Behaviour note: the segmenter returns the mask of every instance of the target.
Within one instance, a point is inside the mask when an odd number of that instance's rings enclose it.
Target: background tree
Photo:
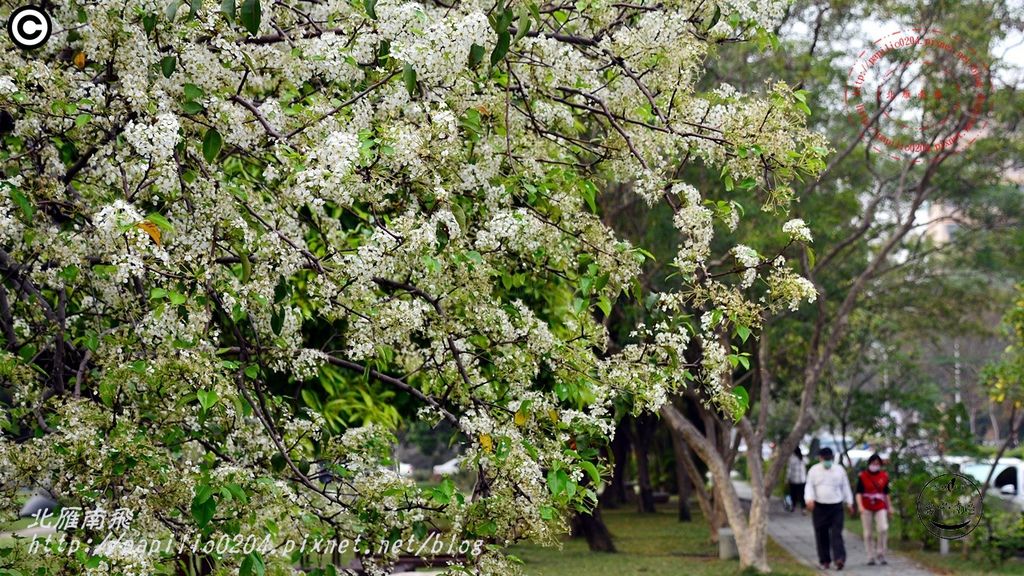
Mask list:
[[[906,289],[925,263],[933,264],[937,253],[963,248],[959,241],[936,246],[923,232],[937,221],[924,213],[929,206],[942,205],[963,228],[958,236],[971,237],[970,229],[990,230],[981,243],[1018,234],[1004,226],[1020,205],[1011,187],[1000,186],[1006,170],[1020,167],[1019,90],[992,75],[1002,67],[992,48],[1012,24],[1006,5],[998,2],[979,5],[892,3],[845,6],[842,12],[828,4],[796,3],[780,30],[787,49],[777,58],[743,53],[711,61],[716,78],[746,88],[763,70],[796,76],[809,92],[814,124],[829,134],[836,152],[820,178],[797,187],[797,215],[808,215],[814,244],[797,244],[790,248],[803,259],[803,273],[816,284],[818,296],[816,309],[761,318],[764,328],[758,340],[747,345],[733,335],[729,343],[754,358],[749,368],[737,358],[735,380],[750,372],[750,414],[736,422],[735,429],[746,442],[749,476],[754,492],[749,515],[744,512],[729,479],[732,448],[718,440],[733,428],[732,416],[718,412],[718,422],[727,432],[707,435],[669,404],[661,409],[665,419],[712,471],[716,492],[741,547],[751,547],[751,554],[763,557],[768,497],[781,476],[786,456],[823,415],[816,401],[820,393],[831,394],[840,374],[835,373],[837,356],[850,345],[851,325],[859,308],[872,300],[883,282]],[[881,99],[865,122],[849,122],[851,112],[840,105],[849,82],[846,56],[860,48],[853,41],[865,15],[907,29],[936,27],[955,35],[991,66],[979,92],[991,106],[989,129],[968,147],[962,146],[906,155],[893,154],[883,140],[891,126],[882,127],[900,94],[917,82],[940,87],[943,94],[952,94],[950,82],[966,84],[972,70],[957,66],[954,53],[914,52],[891,61],[890,97]],[[979,123],[970,103],[953,98],[924,104],[919,111],[922,125],[906,126],[903,134],[927,142],[942,142]],[[798,407],[783,437],[768,438],[777,399],[797,402]],[[770,439],[777,443],[769,462],[762,460],[761,446]],[[919,70],[909,64],[918,61],[944,62],[943,68]],[[753,248],[771,245],[773,226]],[[1006,193],[1008,202],[991,203],[991,196]],[[951,270],[944,264],[931,268],[947,275]],[[944,70],[957,70],[958,79]]]

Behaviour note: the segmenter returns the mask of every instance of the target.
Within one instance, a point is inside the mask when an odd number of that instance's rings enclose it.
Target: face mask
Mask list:
[[[825,460],[823,461],[823,465],[826,469],[830,469],[832,467],[833,463],[833,461],[831,460]]]
[[[875,473],[879,471],[881,469],[880,465],[873,464],[868,466],[868,470],[871,472]]]

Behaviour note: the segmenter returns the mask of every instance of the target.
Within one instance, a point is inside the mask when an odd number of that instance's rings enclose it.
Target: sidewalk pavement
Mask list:
[[[780,500],[772,498],[769,508],[768,533],[773,540],[788,551],[800,562],[812,568],[817,568],[818,562],[813,529],[810,514],[804,516],[797,512],[790,513],[785,511]],[[866,550],[860,534],[844,530],[844,541],[847,552],[847,562],[841,574],[855,576],[935,576],[932,572],[902,555],[891,551],[886,555],[887,565],[868,566]],[[733,484],[740,499],[749,504],[752,493],[749,483],[734,477]],[[834,567],[828,571],[819,571],[819,574],[839,575]]]
[[[816,548],[810,514],[803,516],[798,511],[791,513],[786,512],[779,506],[773,506],[769,514],[768,531],[771,538],[788,551],[801,562],[813,568],[818,566]],[[847,574],[851,576],[933,576],[932,572],[915,563],[906,557],[891,551],[886,556],[889,565],[868,566],[866,553],[863,540],[860,535],[846,530],[843,535],[847,553],[847,563],[841,574]],[[837,574],[833,566],[832,570],[819,572],[823,574]]]

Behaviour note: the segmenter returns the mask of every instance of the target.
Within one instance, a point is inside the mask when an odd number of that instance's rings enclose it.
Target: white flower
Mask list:
[[[148,119],[131,121],[124,131],[125,138],[141,156],[155,160],[163,160],[172,156],[174,148],[180,140],[179,130],[180,126],[177,116],[170,113],[161,113],[156,116],[155,121],[151,123]]]
[[[0,96],[4,96],[16,93],[18,90],[17,86],[14,81],[10,76],[4,75],[0,75]]]
[[[757,267],[760,262],[759,256],[756,250],[744,245],[736,245],[732,251],[737,261],[743,268],[742,272],[743,276],[741,286],[745,288],[750,287],[755,281],[757,274]]]
[[[812,240],[810,229],[802,219],[792,219],[783,224],[783,231],[788,234],[794,240],[807,243],[811,242]]]

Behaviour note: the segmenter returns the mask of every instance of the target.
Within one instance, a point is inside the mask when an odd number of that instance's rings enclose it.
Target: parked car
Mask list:
[[[462,459],[461,457],[456,457],[441,464],[433,466],[432,471],[434,476],[454,475],[458,473],[460,469],[460,463]]]
[[[1017,458],[1001,458],[996,465],[995,470],[989,483],[989,493],[994,494],[1005,501],[1013,508],[1019,511],[1024,511],[1024,495],[1020,492],[1024,484],[1024,460]],[[984,484],[988,478],[992,467],[992,461],[978,461],[961,467],[963,473],[975,479],[980,484]]]
[[[866,461],[874,452],[866,444],[856,445],[852,438],[832,435],[823,434],[814,438],[810,443],[814,450],[814,454],[809,454],[810,463],[817,462],[817,451],[826,447],[830,448],[836,456],[837,460],[845,465],[847,457],[854,468],[859,467],[861,463]],[[842,458],[844,451],[844,444],[846,457]]]

